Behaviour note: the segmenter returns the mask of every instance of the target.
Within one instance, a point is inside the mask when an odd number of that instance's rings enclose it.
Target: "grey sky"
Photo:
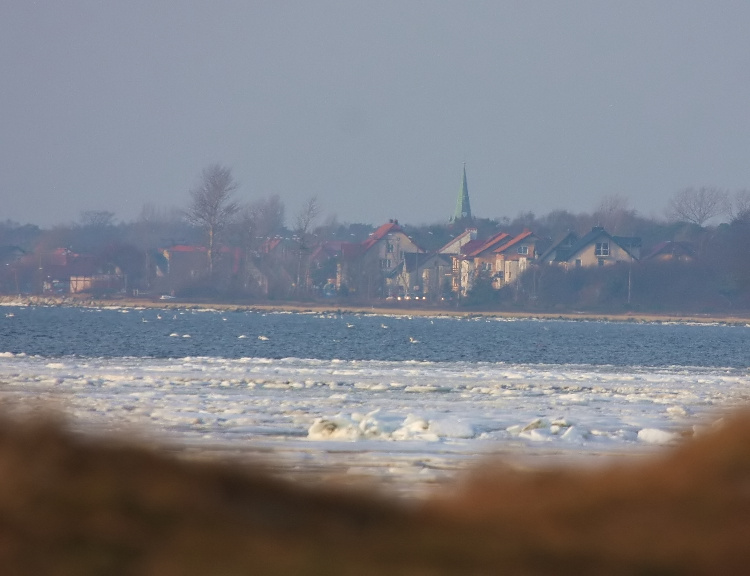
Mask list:
[[[279,193],[292,216],[310,196],[317,195],[325,213],[336,213],[341,221],[378,223],[393,217],[414,224],[448,220],[461,184],[461,165],[466,161],[473,212],[480,217],[513,216],[528,209],[540,215],[557,208],[591,212],[605,195],[622,194],[642,215],[661,214],[670,193],[687,186],[714,185],[733,190],[750,186],[750,1],[535,2],[355,1],[238,2],[17,0],[3,3],[0,15],[0,218],[45,225],[75,221],[84,209],[111,209],[120,220],[135,220],[144,203],[183,208],[202,168],[215,161],[230,166],[240,184],[239,197],[249,200]]]

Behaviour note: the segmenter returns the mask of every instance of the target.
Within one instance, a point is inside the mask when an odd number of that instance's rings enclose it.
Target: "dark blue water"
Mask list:
[[[206,312],[158,310],[154,309],[121,311],[106,309],[25,307],[4,309],[0,316],[0,351],[45,356],[76,355],[90,357],[180,357],[193,356],[337,359],[347,360],[444,361],[609,365],[622,366],[661,366],[750,367],[750,328],[742,326],[620,323],[594,322],[436,318],[353,315],[268,314],[253,312]]]

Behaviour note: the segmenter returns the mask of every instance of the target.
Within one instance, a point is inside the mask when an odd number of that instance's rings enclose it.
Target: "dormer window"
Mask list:
[[[528,255],[528,246],[526,245],[522,245],[517,248],[517,253],[521,255]]]
[[[610,255],[609,243],[607,242],[595,243],[595,256],[599,257],[608,256]]]

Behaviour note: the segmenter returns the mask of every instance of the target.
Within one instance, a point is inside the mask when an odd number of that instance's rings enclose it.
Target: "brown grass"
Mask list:
[[[0,573],[4,575],[92,575],[389,574],[738,574],[750,571],[750,419],[743,413],[712,435],[694,440],[657,459],[594,470],[550,469],[533,472],[514,472],[495,465],[477,472],[457,494],[411,504],[352,490],[309,488],[272,478],[261,469],[250,473],[246,467],[180,461],[148,448],[74,436],[58,423],[22,424],[7,418],[0,421]]]

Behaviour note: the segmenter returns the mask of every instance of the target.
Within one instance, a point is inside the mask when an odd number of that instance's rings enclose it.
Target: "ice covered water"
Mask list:
[[[733,326],[655,326],[591,323],[388,318],[357,316],[281,315],[202,313],[147,310],[107,311],[20,308],[2,322],[0,366],[1,395],[22,407],[45,399],[62,409],[80,428],[118,432],[134,430],[194,450],[263,451],[287,466],[334,466],[340,471],[390,478],[405,486],[447,478],[479,457],[512,449],[517,453],[582,455],[642,450],[674,442],[697,426],[708,425],[748,399],[748,358],[743,345],[749,328]],[[724,346],[722,357],[708,355],[719,343]],[[513,354],[527,361],[512,361]]]

